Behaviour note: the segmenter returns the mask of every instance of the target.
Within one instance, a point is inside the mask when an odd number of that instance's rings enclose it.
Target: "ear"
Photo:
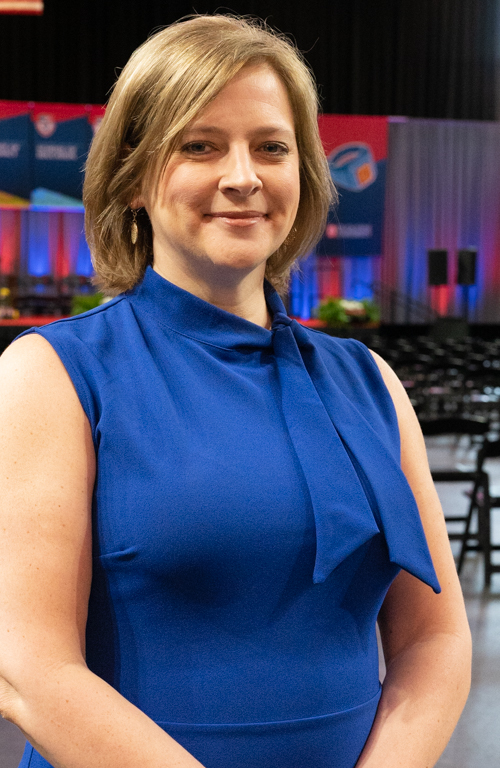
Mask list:
[[[130,203],[130,208],[133,209],[137,209],[145,207],[145,201],[141,195],[137,195]]]

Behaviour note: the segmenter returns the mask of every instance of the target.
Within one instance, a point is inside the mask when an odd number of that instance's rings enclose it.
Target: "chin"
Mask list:
[[[220,251],[212,256],[209,256],[210,260],[214,266],[221,269],[226,268],[247,271],[251,271],[260,267],[265,268],[265,264],[271,254],[266,251],[259,257],[256,253],[256,249],[254,248],[246,253],[229,253],[222,256]]]
[[[267,259],[258,260],[252,259],[231,259],[227,260],[219,260],[214,264],[221,269],[229,269],[241,272],[251,272],[260,269],[264,272]]]

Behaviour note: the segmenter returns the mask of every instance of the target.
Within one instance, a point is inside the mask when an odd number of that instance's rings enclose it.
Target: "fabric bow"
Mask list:
[[[391,562],[406,570],[439,592],[440,588],[431,559],[416,503],[407,481],[396,459],[384,442],[346,393],[336,383],[304,328],[286,315],[280,298],[274,293],[275,311],[273,315],[273,345],[280,378],[284,416],[309,489],[315,519],[317,546],[313,581],[320,584],[350,554],[380,532],[384,534]]]

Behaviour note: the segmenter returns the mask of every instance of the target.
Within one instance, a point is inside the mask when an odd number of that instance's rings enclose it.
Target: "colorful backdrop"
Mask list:
[[[84,236],[82,195],[83,167],[92,138],[104,113],[104,108],[98,105],[82,105],[0,101],[0,272],[3,277],[12,276],[59,279],[71,275],[89,277],[93,271],[88,247]],[[46,283],[40,283],[40,292],[48,291]]]
[[[369,298],[382,289],[398,294],[393,322],[415,321],[408,309],[413,301],[432,306],[436,313],[458,315],[463,311],[464,289],[456,285],[458,249],[477,248],[477,284],[468,290],[470,320],[477,322],[500,324],[500,123],[487,122],[325,115],[320,120],[320,130],[333,177],[341,194],[338,209],[331,212],[323,239],[313,253],[306,254],[292,280],[290,299],[291,313],[304,318],[310,317],[320,300],[329,296]],[[82,170],[89,145],[105,111],[102,106],[0,101],[0,281],[9,276],[58,279],[72,275],[90,277],[92,266],[83,231],[83,207],[81,201]],[[440,248],[448,249],[449,285],[434,291],[427,286],[427,249]]]
[[[293,277],[291,289],[291,309],[298,317],[309,318],[321,299],[330,296],[343,296],[347,298],[370,298],[381,292],[391,297],[391,322],[426,322],[424,308],[429,305],[437,314],[459,316],[464,313],[465,290],[468,294],[470,322],[500,324],[500,126],[499,122],[413,119],[388,117],[387,169],[381,254],[363,257],[351,256],[344,249],[345,257],[324,257],[319,250],[306,256],[299,271]],[[449,285],[438,289],[428,288],[427,249],[442,248],[448,251]],[[477,248],[477,284],[467,290],[457,285],[457,251],[463,248]]]

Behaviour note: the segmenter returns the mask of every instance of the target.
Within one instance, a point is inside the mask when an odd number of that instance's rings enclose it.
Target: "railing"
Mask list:
[[[429,304],[415,299],[411,296],[395,289],[380,281],[357,281],[355,295],[348,298],[373,298],[381,308],[382,323],[393,325],[404,325],[433,324],[439,315]],[[328,272],[329,279],[335,271],[329,262],[317,259],[316,271],[319,281],[313,280],[304,276],[303,283],[295,286],[287,298],[288,308],[292,313],[302,317],[314,316],[315,307],[319,304],[321,292],[326,296],[325,289],[321,284],[322,271]],[[335,287],[338,292],[342,281],[339,278]],[[331,280],[332,287],[336,282]]]
[[[438,315],[432,307],[386,285],[380,282],[374,281],[371,286],[374,298],[381,308],[382,322],[385,324],[431,324],[437,319]]]

